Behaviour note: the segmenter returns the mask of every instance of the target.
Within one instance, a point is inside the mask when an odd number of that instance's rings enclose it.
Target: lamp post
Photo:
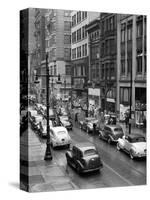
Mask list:
[[[132,112],[132,68],[131,66],[131,70],[130,74],[131,72],[130,79],[130,107],[129,120],[129,134],[131,134],[131,126]]]
[[[52,156],[50,144],[50,132],[49,117],[49,106],[50,108],[49,101],[49,75],[48,60],[48,54],[46,54],[46,98],[47,114],[47,135],[46,150],[44,160],[52,160]]]

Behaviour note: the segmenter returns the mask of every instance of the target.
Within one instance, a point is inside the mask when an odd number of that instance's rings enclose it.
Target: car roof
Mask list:
[[[60,131],[67,131],[67,129],[65,127],[61,126],[55,126],[57,127],[53,127],[49,128],[52,129],[52,130],[57,132]]]
[[[108,127],[112,129],[117,128],[123,128],[121,126],[117,124],[118,125],[113,125],[109,124],[111,125],[105,125],[105,127]]]
[[[72,145],[83,151],[90,149],[96,149],[96,148],[92,143],[86,142],[81,142],[83,143],[79,143]]]

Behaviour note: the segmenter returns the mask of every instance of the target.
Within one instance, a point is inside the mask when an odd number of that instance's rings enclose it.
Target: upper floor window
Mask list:
[[[69,35],[64,35],[64,44],[70,44],[71,42],[71,36]]]
[[[143,56],[139,55],[137,57],[137,74],[142,74],[142,57]]]
[[[71,65],[66,65],[65,70],[65,74],[67,75],[71,75]]]
[[[143,25],[142,21],[143,20],[137,22],[137,38],[140,37],[142,37],[143,33]]]
[[[75,26],[76,24],[76,13],[73,17],[72,15],[72,26]]]
[[[77,30],[77,41],[81,40],[81,28]]]
[[[125,59],[121,60],[121,75],[124,75],[125,73],[125,60],[123,60]]]
[[[70,21],[65,21],[64,24],[64,31],[71,31],[71,25]]]
[[[78,24],[81,20],[81,11],[77,12],[77,22]]]

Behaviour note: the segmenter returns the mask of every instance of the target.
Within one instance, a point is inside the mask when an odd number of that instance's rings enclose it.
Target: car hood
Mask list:
[[[146,142],[140,142],[136,143],[133,143],[132,145],[136,150],[141,151],[142,151],[146,149]]]

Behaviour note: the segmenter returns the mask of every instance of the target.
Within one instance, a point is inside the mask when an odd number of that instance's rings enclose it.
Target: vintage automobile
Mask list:
[[[146,146],[146,142],[145,137],[140,135],[141,134],[135,134],[131,133],[130,135],[127,135],[122,138],[119,139],[117,144],[117,148],[118,150],[122,150],[128,153],[129,154],[131,159],[135,158],[136,157],[140,157],[138,158],[145,157],[146,157],[147,150]]]
[[[123,137],[124,135],[124,133],[122,127],[119,125],[104,125],[104,126],[103,130],[99,130],[99,138],[107,141],[109,144],[113,142],[118,142],[118,139]]]
[[[99,154],[94,145],[90,143],[80,143],[73,145],[73,146],[70,150],[66,152],[66,156],[67,164],[71,166],[76,169],[78,173],[90,172],[93,171],[100,170],[103,166],[103,164]]]
[[[69,148],[71,141],[71,139],[66,128],[62,126],[58,126],[56,127],[52,127],[50,128],[50,132],[51,146],[54,148],[58,146],[67,146]]]
[[[93,132],[93,124],[97,125],[96,126],[96,131],[98,131],[98,120],[94,118],[90,117],[86,118],[85,119],[85,120],[79,122],[80,124],[80,128],[88,133],[91,132]]]
[[[69,120],[68,116],[61,116],[59,117],[60,123],[60,125],[63,126],[68,130],[72,130],[73,126],[71,121]]]
[[[47,120],[45,119],[43,119],[41,123],[40,128],[39,135],[42,137],[47,137]],[[54,122],[51,120],[49,120],[49,124],[50,128],[53,127],[54,127]]]

